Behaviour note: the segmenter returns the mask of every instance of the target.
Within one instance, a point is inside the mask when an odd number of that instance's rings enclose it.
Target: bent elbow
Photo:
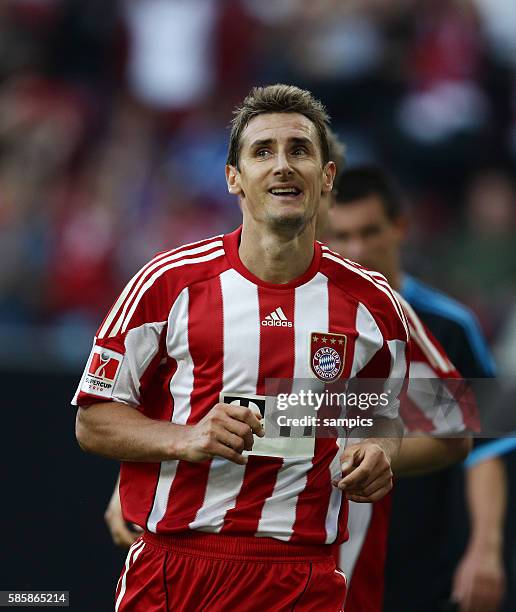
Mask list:
[[[75,429],[75,433],[76,439],[80,448],[85,452],[94,452],[94,451],[90,429],[88,426],[88,420],[85,414],[85,409],[79,407],[76,417]]]

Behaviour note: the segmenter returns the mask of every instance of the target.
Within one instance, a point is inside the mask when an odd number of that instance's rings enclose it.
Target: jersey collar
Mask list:
[[[250,272],[244,265],[241,260],[238,251],[241,237],[242,225],[238,229],[231,233],[224,235],[223,239],[225,251],[231,265],[237,272],[254,284],[262,287],[280,290],[286,290],[298,287],[308,282],[316,275],[319,270],[321,259],[321,247],[318,242],[314,242],[314,253],[311,264],[305,272],[300,276],[287,283],[280,284],[267,282],[259,278]]]

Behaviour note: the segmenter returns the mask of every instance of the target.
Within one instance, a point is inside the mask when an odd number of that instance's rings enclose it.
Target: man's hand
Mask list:
[[[346,493],[348,499],[355,502],[376,502],[385,496],[392,488],[391,458],[380,443],[370,440],[346,447],[341,456],[342,472],[343,478],[337,481],[333,481],[333,484]]]
[[[195,425],[185,427],[179,448],[180,459],[193,462],[199,462],[215,456],[223,457],[235,463],[243,465],[247,463],[247,457],[241,454],[245,450],[252,450],[254,440],[253,433],[263,438],[264,430],[259,416],[248,407],[219,403],[214,406],[205,417]]]
[[[132,544],[141,534],[142,529],[134,525],[135,531],[131,530],[128,526],[123,517],[122,512],[119,493],[119,478],[116,483],[110,500],[105,512],[104,517],[114,543],[118,546],[124,549],[129,548]]]
[[[495,551],[468,549],[459,564],[455,573],[453,584],[453,593],[452,597],[459,605],[460,612],[496,612],[501,604],[505,589],[505,577],[503,564],[500,554]]]

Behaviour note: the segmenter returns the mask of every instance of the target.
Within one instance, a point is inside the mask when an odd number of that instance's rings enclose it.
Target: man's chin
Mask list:
[[[305,215],[300,214],[298,215],[284,215],[269,217],[269,226],[273,231],[282,232],[297,233],[303,230],[308,222]]]

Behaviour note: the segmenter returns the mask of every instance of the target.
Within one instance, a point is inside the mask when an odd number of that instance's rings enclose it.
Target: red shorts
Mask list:
[[[329,546],[300,546],[284,543],[270,538],[236,537],[225,535],[196,533],[173,536],[162,536],[146,533],[131,546],[116,589],[116,612],[215,612],[220,611],[243,612],[264,611],[279,612],[295,610],[299,612],[342,612],[346,593],[346,579],[336,566]]]

